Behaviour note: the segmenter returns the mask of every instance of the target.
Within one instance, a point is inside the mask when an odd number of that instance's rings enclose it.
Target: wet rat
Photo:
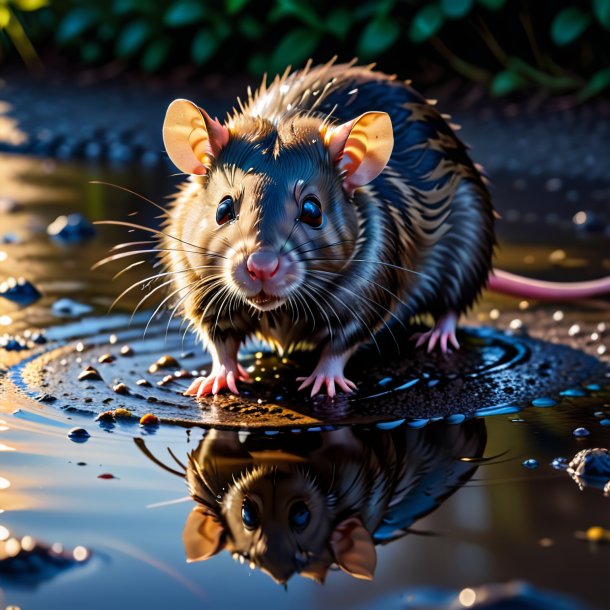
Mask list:
[[[200,397],[226,389],[238,394],[237,381],[249,378],[236,359],[241,343],[255,335],[285,353],[297,349],[319,349],[319,361],[310,375],[297,380],[314,395],[324,386],[328,395],[353,392],[357,385],[344,376],[345,365],[360,345],[375,341],[380,329],[429,313],[436,320],[432,329],[416,336],[418,346],[459,349],[455,330],[459,316],[471,307],[485,285],[535,298],[590,295],[609,290],[609,279],[567,286],[530,281],[502,272],[490,275],[495,242],[493,205],[485,180],[445,117],[406,82],[364,66],[331,63],[283,75],[257,89],[223,124],[188,100],[175,100],[168,108],[163,128],[164,143],[171,161],[189,177],[174,199],[161,238],[165,264],[184,316],[206,345],[214,361],[209,376],[195,380],[185,394]]]

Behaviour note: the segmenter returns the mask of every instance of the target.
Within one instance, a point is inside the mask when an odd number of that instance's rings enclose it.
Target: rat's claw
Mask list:
[[[336,396],[336,384],[346,393],[350,394],[354,392],[357,387],[355,383],[345,377],[337,375],[331,376],[323,374],[314,374],[308,377],[299,377],[295,380],[302,382],[298,389],[299,391],[307,388],[313,384],[310,394],[311,398],[319,392],[323,385],[325,385],[328,396],[332,398]]]
[[[416,349],[428,343],[426,349],[427,353],[431,353],[438,344],[441,351],[444,354],[450,353],[449,343],[457,350],[461,347],[456,336],[457,315],[451,312],[437,320],[434,327],[426,332],[414,334],[411,338],[412,341],[416,341]]]
[[[237,364],[238,379],[242,381],[247,381],[251,380],[249,373],[245,370],[243,366],[239,364]]]
[[[198,399],[211,394],[215,395],[225,388],[229,390],[232,394],[240,395],[236,383],[236,376],[234,371],[228,369],[222,364],[218,369],[214,370],[208,377],[201,377],[194,380],[184,394],[188,396],[194,396]]]

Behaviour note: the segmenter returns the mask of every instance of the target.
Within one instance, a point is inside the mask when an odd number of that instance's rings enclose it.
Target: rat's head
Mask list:
[[[271,466],[259,465],[242,472],[224,496],[221,510],[214,515],[207,506],[197,506],[190,513],[182,535],[188,561],[205,561],[223,548],[241,561],[257,567],[280,583],[285,583],[295,573],[323,583],[329,567],[334,563],[357,578],[372,578],[376,561],[376,554],[372,538],[358,517],[351,516],[336,523],[333,506],[328,504],[328,498],[305,469],[297,465]]]
[[[177,239],[221,256],[222,267],[217,277],[244,301],[261,310],[272,310],[289,300],[306,280],[308,269],[340,270],[356,246],[358,234],[358,217],[352,198],[355,190],[371,182],[383,169],[389,160],[393,144],[392,128],[388,114],[376,112],[367,113],[346,123],[330,126],[320,118],[308,114],[290,113],[275,123],[259,117],[237,115],[226,127],[187,100],[175,100],[168,109],[163,130],[165,147],[172,161],[181,171],[194,176],[182,204]],[[202,254],[187,254],[191,268],[202,267]],[[210,275],[205,267],[199,276]]]

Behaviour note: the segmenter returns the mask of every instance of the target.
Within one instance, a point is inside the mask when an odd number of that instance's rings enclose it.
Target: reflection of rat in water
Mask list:
[[[484,420],[471,420],[459,426],[431,425],[422,431],[403,427],[388,431],[345,428],[334,431],[301,434],[283,433],[272,437],[251,434],[241,443],[237,432],[211,431],[189,456],[185,475],[191,495],[197,504],[188,517],[182,534],[188,561],[205,561],[224,548],[236,558],[258,567],[279,582],[286,582],[295,572],[322,583],[330,566],[335,564],[356,578],[373,578],[376,562],[375,544],[389,542],[405,534],[414,521],[431,512],[470,478],[477,464],[460,459],[481,457],[486,441]]]
[[[368,68],[330,64],[287,75],[262,88],[223,125],[188,100],[176,100],[169,106],[163,131],[167,153],[178,168],[192,177],[176,198],[162,237],[166,265],[185,317],[206,343],[214,360],[210,376],[195,380],[186,393],[200,397],[226,388],[237,394],[236,380],[248,377],[237,361],[238,347],[249,336],[258,335],[284,351],[296,348],[320,348],[319,362],[310,376],[303,378],[301,388],[311,387],[313,396],[323,385],[332,397],[337,387],[349,394],[356,386],[344,376],[344,366],[356,349],[384,327],[427,312],[435,316],[435,328],[419,336],[418,345],[459,348],[455,333],[458,316],[470,307],[488,281],[494,243],[493,208],[484,181],[450,126],[431,104],[403,82]],[[566,286],[524,280],[498,271],[489,286],[535,298],[590,295],[610,289],[610,280]]]

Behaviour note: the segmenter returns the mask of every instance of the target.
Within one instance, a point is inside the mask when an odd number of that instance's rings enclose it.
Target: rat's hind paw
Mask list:
[[[196,378],[189,387],[183,394],[187,396],[194,396],[198,399],[204,396],[212,394],[215,395],[225,388],[235,395],[240,395],[236,383],[236,376],[234,371],[227,371],[226,366],[221,366],[218,370],[213,370],[209,376]]]
[[[310,396],[313,397],[319,392],[323,384],[325,384],[328,396],[332,398],[336,395],[336,384],[345,392],[349,394],[355,391],[357,387],[355,383],[346,378],[341,374],[330,375],[323,373],[314,373],[308,377],[298,377],[295,381],[303,381],[297,390],[302,390],[313,384]]]
[[[443,354],[449,353],[449,349],[448,342],[457,350],[461,347],[456,336],[457,317],[455,313],[450,313],[437,320],[433,328],[428,331],[421,333],[416,333],[411,337],[411,341],[416,341],[416,349],[427,343],[426,351],[431,354],[438,342],[440,349]]]

